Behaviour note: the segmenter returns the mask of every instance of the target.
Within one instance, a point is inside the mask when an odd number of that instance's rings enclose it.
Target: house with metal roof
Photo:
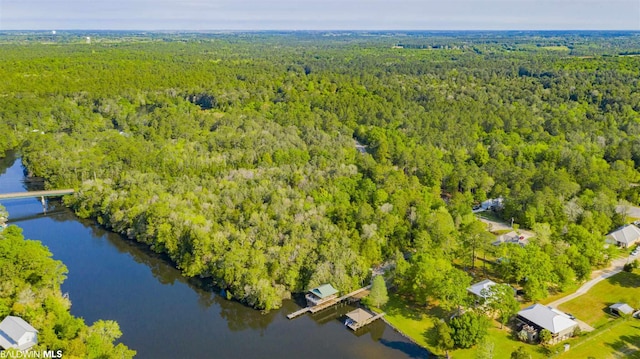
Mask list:
[[[309,306],[316,306],[324,303],[328,301],[337,298],[338,290],[334,288],[331,284],[324,284],[312,289],[307,293],[305,297]]]
[[[608,243],[615,244],[623,248],[628,248],[636,243],[640,242],[640,228],[632,224],[628,224],[610,233],[606,237],[606,242]]]
[[[489,294],[489,289],[493,286],[497,284],[491,280],[487,279],[480,282],[474,284],[467,288],[467,291],[472,294],[480,298],[485,299],[487,298]]]
[[[552,342],[555,343],[572,337],[575,330],[578,326],[578,323],[570,318],[567,314],[553,308],[539,304],[535,304],[518,312],[517,321],[520,322],[524,329],[530,333],[530,340],[534,340],[538,338],[539,332],[544,329],[548,330],[552,335]]]
[[[20,317],[8,316],[0,323],[0,346],[4,349],[16,349],[21,351],[25,351],[37,344],[37,335],[38,331]]]

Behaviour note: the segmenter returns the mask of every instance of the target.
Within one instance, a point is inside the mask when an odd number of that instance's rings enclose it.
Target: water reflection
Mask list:
[[[220,290],[211,285],[211,281],[183,277],[164,256],[154,253],[145,246],[108,231],[89,220],[79,219],[58,200],[49,200],[47,214],[43,214],[41,204],[35,199],[7,201],[10,222],[22,226],[26,237],[40,240],[50,248],[55,258],[63,261],[69,269],[68,279],[63,285],[63,291],[70,292],[73,314],[84,317],[89,324],[98,319],[117,319],[123,333],[121,341],[138,351],[138,358],[365,358],[389,358],[426,357],[426,351],[408,342],[380,320],[354,333],[343,325],[344,315],[354,307],[345,304],[311,315],[306,315],[294,320],[287,320],[285,315],[300,308],[295,301],[284,301],[282,309],[264,314],[219,295]],[[0,158],[0,192],[17,192],[35,184],[22,182],[22,169],[19,162]]]

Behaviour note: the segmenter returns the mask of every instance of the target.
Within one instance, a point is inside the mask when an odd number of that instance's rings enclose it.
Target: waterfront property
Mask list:
[[[321,305],[326,302],[333,300],[337,297],[338,290],[334,288],[331,284],[324,284],[312,289],[307,293],[305,297],[307,301],[308,306],[317,306]]]
[[[308,306],[297,311],[287,315],[287,319],[293,319],[308,312],[315,313],[330,307],[350,298],[357,300],[361,299],[364,295],[371,287],[371,285],[358,289],[350,293],[344,295],[338,298],[337,295],[338,291],[329,284],[326,284],[310,290],[306,297]]]
[[[537,341],[540,330],[547,329],[552,335],[551,343],[556,343],[572,337],[575,330],[578,326],[578,323],[570,318],[567,314],[555,309],[539,304],[535,304],[518,312],[517,319],[521,327],[518,329],[523,329],[528,333],[530,341]]]
[[[365,326],[382,317],[386,313],[382,313],[375,315],[363,309],[359,308],[346,314],[347,318],[345,322],[346,326],[355,331]]]
[[[37,336],[38,331],[20,317],[12,316],[7,316],[0,324],[0,346],[4,349],[16,349],[22,351],[26,351],[38,343]]]
[[[612,244],[618,245],[620,247],[624,248],[628,248],[634,244],[640,242],[640,228],[632,224],[629,224],[617,229],[606,236],[606,242]]]

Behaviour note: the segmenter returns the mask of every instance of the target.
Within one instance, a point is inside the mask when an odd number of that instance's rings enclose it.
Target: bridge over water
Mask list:
[[[47,207],[45,197],[58,197],[66,195],[72,194],[76,191],[73,189],[59,189],[57,190],[35,191],[20,192],[8,193],[0,194],[0,201],[15,199],[34,198],[40,197],[43,208],[43,212],[46,214]]]
[[[31,198],[36,198],[41,197],[39,198],[50,197],[58,197],[75,193],[74,189],[60,189],[58,190],[36,191],[19,192],[0,194],[0,200],[18,199]]]

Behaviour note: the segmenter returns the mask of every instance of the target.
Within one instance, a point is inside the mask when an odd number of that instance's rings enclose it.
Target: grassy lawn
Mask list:
[[[584,336],[567,341],[571,346],[570,352],[562,353],[564,342],[548,350],[541,346],[525,344],[513,338],[508,329],[499,329],[500,325],[494,321],[486,340],[493,345],[493,358],[509,358],[512,352],[523,345],[534,359],[549,358],[549,350],[556,358],[633,358],[640,359],[640,319],[623,320],[609,315],[605,308],[616,302],[625,302],[635,308],[640,307],[640,269],[631,273],[623,272],[597,284],[589,292],[560,306],[560,309],[573,314],[596,328],[596,330]],[[390,300],[383,308],[386,313],[385,320],[431,352],[442,355],[436,348],[434,341],[430,336],[436,320],[445,317],[446,313],[436,306],[428,307],[416,306],[408,302],[401,296],[390,294]],[[473,348],[450,351],[453,358],[474,359],[478,350],[477,346]],[[574,291],[569,289],[566,293],[559,293],[544,300],[545,304]]]
[[[539,303],[543,304],[547,304],[564,297],[573,293],[582,285],[580,284],[576,283],[567,287],[564,292],[550,292],[549,296],[539,301]],[[529,305],[533,303],[528,303]]]
[[[504,219],[500,218],[495,212],[489,210],[476,213],[477,216],[485,219],[497,222],[503,223],[507,223]]]
[[[569,341],[571,348],[568,352],[563,353],[555,358],[567,359],[576,358],[595,358],[599,359],[616,358],[631,358],[640,359],[640,319],[630,319],[628,320],[618,319],[609,326],[595,332],[590,337],[576,339],[575,342]]]
[[[390,293],[388,303],[382,308],[386,313],[384,318],[395,327],[410,337],[419,344],[425,347],[431,352],[438,353],[433,343],[429,343],[425,334],[434,327],[437,316],[443,314],[439,308],[431,308],[419,307],[408,303],[401,297],[395,294]]]
[[[499,329],[499,325],[497,322],[493,322],[494,325],[489,329],[489,333],[486,338],[487,342],[492,343],[494,347],[493,352],[493,358],[509,358],[512,352],[516,350],[519,346],[524,346],[533,359],[546,358],[539,346],[532,345],[523,343],[512,338],[510,330],[505,329]],[[475,359],[478,349],[477,346],[469,349],[460,349],[452,352],[452,358],[459,359]]]
[[[444,355],[435,348],[435,343],[428,338],[428,334],[434,326],[437,319],[445,315],[439,307],[419,307],[408,303],[401,297],[390,293],[390,299],[383,309],[386,313],[385,318],[388,322],[418,343],[434,353]],[[512,352],[520,346],[525,346],[532,355],[532,359],[545,358],[538,346],[525,344],[513,339],[510,332],[507,328],[501,329],[499,323],[493,322],[486,340],[494,345],[494,358],[509,358]],[[474,359],[477,347],[468,349],[449,351],[453,358],[463,358]]]
[[[606,280],[599,283],[592,288],[587,293],[559,306],[559,309],[570,313],[580,319],[597,328],[605,324],[615,317],[608,314],[607,307],[618,302],[624,302],[635,308],[640,307],[640,270],[636,270],[632,273],[622,272]]]

